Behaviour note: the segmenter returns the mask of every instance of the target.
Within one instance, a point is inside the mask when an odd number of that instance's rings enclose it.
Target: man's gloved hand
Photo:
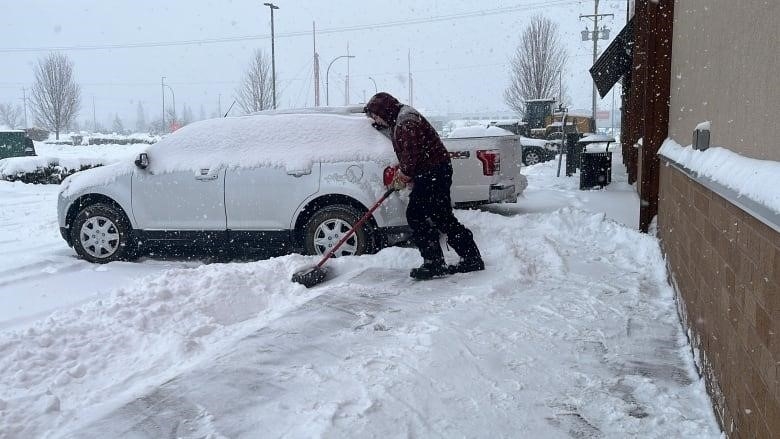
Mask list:
[[[412,179],[404,174],[400,169],[401,168],[396,168],[396,170],[393,181],[392,186],[395,189],[400,191],[406,188],[408,184],[412,182]]]

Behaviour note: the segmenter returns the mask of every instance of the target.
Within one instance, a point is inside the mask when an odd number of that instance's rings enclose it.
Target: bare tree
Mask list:
[[[560,41],[558,25],[548,18],[541,16],[535,16],[523,32],[520,43],[516,49],[510,65],[510,84],[505,93],[505,101],[509,106],[520,114],[524,114],[525,108],[525,101],[534,99],[551,98],[556,98],[565,94],[565,90],[560,89],[560,75],[567,58],[567,53]]]
[[[78,113],[80,102],[80,87],[75,81],[73,70],[73,64],[67,56],[59,53],[53,53],[39,60],[35,71],[35,82],[32,89],[33,110],[38,124],[56,133],[56,139],[59,139],[60,130],[69,126]]]
[[[14,105],[10,103],[4,104],[0,103],[0,124],[7,125],[11,129],[16,129],[22,125],[23,114],[23,109],[21,105]]]
[[[236,91],[236,101],[246,114],[272,108],[272,102],[273,100],[272,91],[271,66],[268,58],[262,50],[257,49],[254,53],[248,68],[245,73],[244,77]]]

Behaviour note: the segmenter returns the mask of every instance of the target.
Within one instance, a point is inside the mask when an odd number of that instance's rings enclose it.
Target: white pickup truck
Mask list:
[[[489,203],[516,202],[518,196],[527,186],[527,178],[520,173],[519,153],[520,149],[519,137],[514,135],[505,136],[486,136],[443,139],[444,145],[450,153],[453,167],[453,183],[450,194],[457,208]]]
[[[453,176],[452,197],[456,206],[466,206],[480,204],[506,202],[514,202],[527,186],[527,178],[520,173],[523,150],[520,137],[506,130],[495,127],[463,127],[455,130],[443,141],[451,156],[453,165]]]

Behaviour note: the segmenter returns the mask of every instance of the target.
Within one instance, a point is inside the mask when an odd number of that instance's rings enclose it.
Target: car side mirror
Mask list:
[[[145,169],[147,168],[149,164],[149,160],[148,155],[147,153],[140,153],[138,157],[134,162],[137,167],[141,169]]]

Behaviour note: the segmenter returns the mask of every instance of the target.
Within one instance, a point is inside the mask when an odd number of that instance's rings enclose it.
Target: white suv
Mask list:
[[[100,263],[133,258],[139,250],[159,244],[192,244],[209,247],[304,250],[308,254],[324,254],[368,209],[385,191],[384,170],[397,161],[391,144],[363,115],[313,113],[262,115],[207,120],[188,125],[151,146],[132,163],[119,163],[74,174],[62,183],[58,203],[58,221],[63,238],[86,260]],[[409,230],[405,220],[406,198],[397,193],[392,195],[364,226],[339,251],[337,256],[367,253],[408,238]]]
[[[102,263],[135,257],[139,250],[185,245],[224,250],[248,249],[302,251],[311,254],[325,254],[386,190],[389,167],[398,162],[389,139],[371,126],[371,122],[359,109],[345,107],[278,111],[241,117],[206,120],[188,125],[151,146],[132,163],[120,163],[76,173],[62,182],[58,203],[58,219],[62,237],[86,260]],[[518,136],[499,136],[443,140],[453,162],[452,203],[468,206],[485,203],[514,202],[526,186],[526,178],[519,173]],[[405,219],[406,193],[394,193],[373,215],[371,219],[337,252],[336,256],[364,254],[407,239],[411,233]]]

